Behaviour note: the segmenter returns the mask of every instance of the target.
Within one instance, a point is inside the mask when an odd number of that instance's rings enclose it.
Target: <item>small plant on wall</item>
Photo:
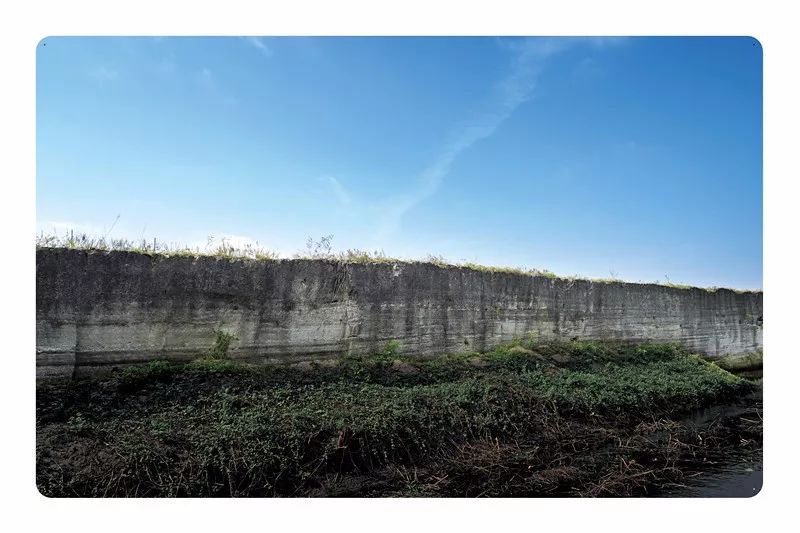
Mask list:
[[[232,342],[237,339],[234,335],[220,329],[216,329],[214,332],[215,336],[215,340],[209,352],[209,356],[214,359],[228,359],[229,357],[228,353]]]
[[[395,340],[389,340],[386,344],[381,355],[387,358],[392,358],[398,355],[399,350],[401,346],[399,341]]]

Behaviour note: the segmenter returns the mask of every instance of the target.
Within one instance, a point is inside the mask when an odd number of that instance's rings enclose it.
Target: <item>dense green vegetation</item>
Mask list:
[[[43,383],[37,389],[37,483],[46,495],[226,495],[377,494],[502,495],[630,493],[647,487],[653,474],[599,484],[606,470],[617,471],[619,457],[627,457],[627,469],[636,469],[635,450],[663,450],[653,435],[671,435],[670,446],[692,436],[670,418],[694,408],[743,397],[755,386],[672,345],[535,344],[515,343],[489,353],[414,360],[399,357],[391,343],[380,355],[290,366],[251,366],[216,357],[185,364],[157,362],[131,367],[105,378]],[[661,476],[680,474],[681,470],[668,462],[658,467]],[[488,458],[503,466],[481,473]],[[676,462],[686,450],[676,448],[671,451]],[[732,430],[719,438],[738,438],[742,435]],[[431,481],[444,474],[448,483]],[[509,477],[501,474],[503,468],[515,472]]]

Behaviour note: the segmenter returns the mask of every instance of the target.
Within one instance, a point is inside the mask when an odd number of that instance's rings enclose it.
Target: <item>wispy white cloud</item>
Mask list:
[[[221,87],[212,71],[209,68],[205,67],[198,72],[198,79],[201,86],[209,93],[220,100],[226,105],[232,106],[237,104],[238,100],[235,96],[230,94]]]
[[[209,88],[216,88],[216,83],[214,77],[210,69],[205,66],[199,73],[199,77],[201,84],[202,84]]]
[[[579,83],[587,83],[599,78],[604,74],[604,70],[600,63],[593,57],[587,56],[575,65],[571,72],[571,76]]]
[[[405,214],[437,191],[458,157],[476,143],[491,136],[514,112],[532,96],[540,73],[545,65],[547,59],[573,45],[576,41],[569,39],[544,39],[501,40],[500,45],[511,51],[513,55],[509,73],[495,85],[490,103],[484,113],[477,113],[455,130],[450,141],[431,165],[424,169],[418,177],[419,185],[413,193],[394,198],[390,205],[384,209],[378,225],[377,239],[382,240],[399,229]]]
[[[351,196],[339,180],[332,176],[326,175],[321,178],[321,180],[328,184],[332,190],[339,203],[345,206],[349,206],[352,202]]]
[[[268,57],[273,56],[273,50],[264,42],[263,38],[255,37],[246,37],[245,39],[248,44],[253,47],[260,52],[263,56]]]
[[[395,233],[399,230],[406,215],[422,202],[436,194],[449,174],[453,165],[464,152],[480,141],[490,137],[523,105],[533,97],[541,73],[553,57],[577,46],[599,49],[604,47],[624,43],[623,39],[569,38],[500,38],[495,42],[510,54],[508,72],[494,84],[484,106],[453,127],[448,140],[431,163],[416,176],[414,188],[406,192],[391,195],[369,201],[349,192],[340,181],[330,175],[319,179],[328,185],[341,205],[346,205],[351,216],[370,220],[368,235],[363,237],[370,247],[380,248],[391,242],[396,245]],[[557,175],[560,180],[572,179],[574,170],[569,167]]]
[[[104,66],[99,66],[89,70],[89,76],[97,80],[106,81],[111,81],[115,80],[119,78],[119,72],[115,69]]]
[[[169,54],[168,56],[162,57],[159,61],[154,64],[153,69],[156,73],[163,75],[167,75],[171,74],[176,71],[176,64],[174,54]]]

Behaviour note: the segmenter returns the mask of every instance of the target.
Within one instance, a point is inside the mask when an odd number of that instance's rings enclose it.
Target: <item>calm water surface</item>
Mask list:
[[[679,487],[665,491],[665,496],[680,497],[750,497],[756,495],[761,489],[763,482],[763,457],[762,450],[745,455],[728,457],[718,465],[714,465],[706,472],[687,481],[684,487]],[[748,406],[737,404],[710,407],[700,410],[686,418],[683,422],[700,426],[707,425],[720,417],[753,416],[752,405]],[[760,401],[760,392],[758,396]]]

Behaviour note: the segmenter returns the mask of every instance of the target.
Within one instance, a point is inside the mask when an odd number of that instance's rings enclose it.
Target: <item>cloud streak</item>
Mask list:
[[[260,52],[263,56],[268,57],[273,56],[273,50],[268,46],[266,44],[262,38],[256,37],[246,37],[246,42],[251,46]]]
[[[453,164],[462,153],[478,142],[489,137],[523,104],[532,97],[540,73],[547,59],[571,46],[576,40],[560,38],[558,39],[528,39],[509,41],[500,41],[503,47],[510,50],[513,55],[509,73],[495,85],[490,103],[485,112],[473,115],[466,123],[455,130],[451,140],[444,148],[434,162],[419,174],[419,188],[412,193],[395,199],[391,206],[385,210],[378,227],[377,239],[381,241],[399,229],[405,214],[426,199],[435,194],[450,171]]]
[[[341,183],[335,177],[328,175],[321,177],[322,180],[330,186],[333,192],[340,204],[344,206],[349,206],[352,202],[350,195]]]
[[[234,96],[230,94],[219,85],[212,71],[209,68],[205,67],[199,71],[197,78],[199,83],[204,90],[218,99],[227,106],[233,106],[238,103],[238,99]]]
[[[119,78],[119,73],[117,70],[103,66],[98,67],[94,68],[89,71],[89,76],[97,80],[106,81],[111,81],[115,80]]]

